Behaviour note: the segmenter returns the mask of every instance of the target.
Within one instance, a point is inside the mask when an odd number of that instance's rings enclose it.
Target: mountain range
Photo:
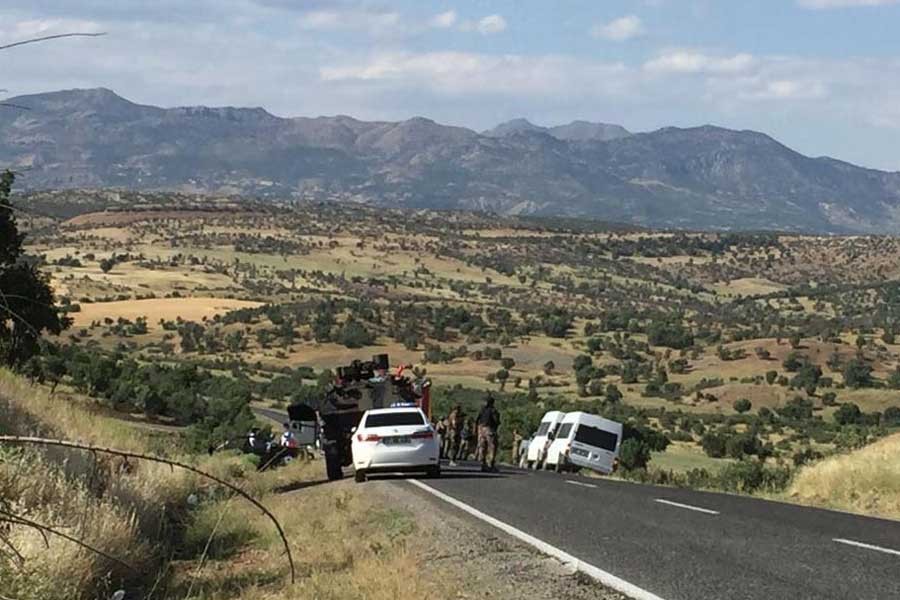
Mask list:
[[[833,159],[805,157],[762,133],[705,126],[632,133],[617,125],[579,121],[556,127],[541,127],[519,118],[481,133],[419,117],[399,122],[365,122],[346,116],[283,119],[258,108],[157,107],[135,104],[104,88],[20,96],[4,101],[22,108],[0,108],[0,165],[20,171],[19,189],[115,188],[251,195],[262,197],[357,201],[395,207],[484,210],[500,213],[599,218],[647,226],[698,229],[766,229],[831,233],[900,233],[900,174],[867,169]]]

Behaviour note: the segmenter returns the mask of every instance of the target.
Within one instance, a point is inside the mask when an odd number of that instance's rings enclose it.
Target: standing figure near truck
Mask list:
[[[456,466],[456,461],[459,450],[462,430],[464,422],[464,417],[462,409],[460,405],[456,405],[451,411],[447,420],[447,430],[446,434],[448,438],[448,457],[450,461],[450,466]]]
[[[478,453],[481,460],[483,472],[496,472],[496,466],[497,434],[500,424],[500,415],[494,405],[495,401],[493,395],[489,394],[482,409],[477,418],[478,434]]]

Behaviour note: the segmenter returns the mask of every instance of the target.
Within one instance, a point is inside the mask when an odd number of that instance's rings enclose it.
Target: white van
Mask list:
[[[546,468],[554,468],[557,472],[584,467],[607,475],[614,470],[622,436],[622,424],[594,415],[582,412],[567,413],[558,429],[556,438],[546,452],[545,463]]]
[[[540,469],[543,465],[546,456],[546,452],[555,436],[559,425],[563,420],[565,413],[558,411],[550,411],[545,414],[542,419],[539,427],[531,441],[528,447],[527,456],[527,468]]]

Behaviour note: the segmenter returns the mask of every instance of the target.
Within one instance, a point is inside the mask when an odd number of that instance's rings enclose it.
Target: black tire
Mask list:
[[[366,472],[363,470],[356,470],[354,475],[354,479],[356,483],[362,483],[366,482],[367,478]]]
[[[438,466],[429,467],[426,471],[426,477],[432,479],[440,478],[441,474],[441,468],[438,464]]]
[[[334,453],[326,452],[325,457],[327,477],[329,481],[335,481],[343,478],[343,472],[341,464],[340,457]]]

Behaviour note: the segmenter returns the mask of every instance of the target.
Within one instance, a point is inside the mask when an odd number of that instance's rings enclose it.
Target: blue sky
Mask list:
[[[481,129],[521,115],[545,126],[581,119],[619,123],[635,131],[710,123],[738,129],[758,129],[809,155],[829,155],[870,167],[900,171],[900,0],[459,0],[453,1],[293,0],[6,0],[0,8],[0,43],[65,31],[106,31],[107,37],[26,46],[0,53],[0,85],[11,95],[76,87],[107,87],[134,101],[165,106],[190,104],[260,106],[282,116],[349,114],[359,118],[395,120],[420,115],[445,123]]]

